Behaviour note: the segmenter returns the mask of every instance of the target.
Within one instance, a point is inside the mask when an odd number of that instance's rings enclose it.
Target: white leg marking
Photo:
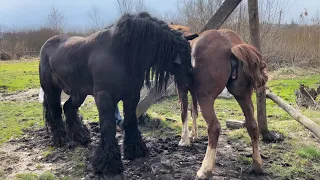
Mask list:
[[[198,132],[197,121],[196,117],[193,117],[193,125],[191,133],[190,131],[189,137],[193,139],[193,140],[198,139]]]
[[[187,121],[186,119],[183,124],[182,129],[181,139],[179,143],[179,146],[190,146],[190,141],[188,136],[189,134],[188,126]]]
[[[202,179],[210,177],[212,174],[214,169],[216,154],[216,149],[213,149],[209,147],[209,145],[208,144],[206,154],[203,160],[201,167],[198,171],[196,176]]]

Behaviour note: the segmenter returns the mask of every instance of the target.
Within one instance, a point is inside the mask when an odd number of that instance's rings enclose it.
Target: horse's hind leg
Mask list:
[[[138,128],[136,113],[136,108],[140,98],[140,92],[136,92],[132,98],[124,99],[123,102],[124,117],[123,128],[124,129],[123,146],[124,158],[127,159],[132,160],[136,158],[143,157],[147,156],[148,152],[148,150],[145,143],[143,142],[142,138],[141,133]]]
[[[191,115],[193,120],[192,132],[191,130],[189,137],[194,139],[198,139],[198,130],[197,123],[198,113],[197,100],[195,94],[191,91],[190,91],[192,99]]]
[[[46,122],[50,127],[51,132],[52,136],[52,140],[54,145],[59,146],[64,145],[66,142],[66,134],[65,125],[62,119],[61,97],[61,90],[57,88],[53,87],[49,88],[44,88],[44,101],[43,103]]]
[[[202,114],[207,124],[208,128],[208,144],[205,156],[202,162],[201,168],[199,169],[197,173],[197,177],[201,179],[205,179],[211,176],[212,176],[214,168],[215,162],[217,145],[221,129],[221,126],[216,116],[213,106],[215,98],[210,97],[206,97],[204,98],[198,99]]]
[[[252,88],[251,88],[247,86],[241,86],[240,82],[236,82],[236,83],[228,85],[228,91],[232,94],[233,94],[239,104],[240,105],[245,116],[245,125],[246,127],[252,142],[253,154],[252,159],[253,157],[252,171],[259,174],[259,173],[263,173],[262,166],[262,160],[259,151],[259,134],[257,124],[254,118],[254,109],[251,97],[252,93]],[[246,84],[248,83],[243,83]]]
[[[188,135],[189,135],[188,122],[188,91],[186,87],[179,87],[178,89],[178,93],[180,101],[181,113],[182,126],[181,139],[179,142],[179,146],[188,146],[190,145],[190,141]]]
[[[78,109],[84,101],[86,97],[86,95],[71,95],[69,99],[66,102],[63,107],[64,113],[66,117],[66,122],[68,130],[68,135],[70,139],[83,145],[89,142],[90,138],[89,131],[85,125],[83,124],[81,115],[78,114]]]

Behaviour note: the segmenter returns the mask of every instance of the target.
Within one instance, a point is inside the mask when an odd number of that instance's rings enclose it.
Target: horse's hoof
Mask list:
[[[178,145],[180,146],[184,146],[184,147],[188,146],[192,146],[191,145],[189,138],[185,139],[187,140],[182,139],[180,140]]]
[[[108,143],[104,144],[100,143],[96,150],[95,155],[91,158],[91,162],[93,169],[96,174],[102,174],[106,175],[111,174],[119,174],[123,172],[124,168],[121,160],[121,156],[120,149],[118,145],[116,140],[110,140]]]
[[[52,139],[53,146],[60,147],[64,146],[68,141],[68,139],[66,135],[66,132],[64,130],[61,130],[54,132],[51,141]]]
[[[69,129],[68,135],[71,140],[78,143],[82,145],[86,145],[89,141],[90,143],[90,133],[88,129],[85,125],[81,124],[78,124],[78,126],[75,126],[75,125],[70,128]]]
[[[196,141],[198,138],[198,133],[193,133],[193,132],[192,130],[189,134],[189,138],[193,140],[191,141]]]
[[[202,169],[198,170],[196,179],[202,180],[209,179],[213,174],[213,172],[209,170],[209,171],[204,170],[201,168]]]
[[[145,143],[143,141],[140,133],[139,131],[136,133],[127,134],[125,131],[123,146],[124,155],[124,159],[133,160],[137,158],[146,157],[149,153]]]
[[[193,131],[190,131],[189,136],[189,138],[193,138],[194,136],[194,135]]]
[[[113,159],[109,159],[108,162],[105,162],[104,165],[102,161],[100,165],[98,162],[98,159],[97,159],[92,160],[96,162],[92,163],[93,169],[95,174],[101,174],[105,175],[116,174],[121,174],[124,170],[123,164],[122,164],[121,160],[119,161]]]
[[[253,165],[252,166],[250,172],[250,173],[258,175],[265,175],[266,174],[264,170],[263,170],[261,166]]]

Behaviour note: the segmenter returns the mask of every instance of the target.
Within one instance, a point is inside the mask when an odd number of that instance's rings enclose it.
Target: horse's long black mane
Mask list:
[[[169,73],[174,73],[176,82],[181,80],[183,78],[182,71],[188,71],[188,68],[191,68],[190,46],[188,42],[182,37],[182,33],[171,29],[165,22],[150,16],[146,11],[135,15],[129,14],[124,15],[111,27],[112,41],[112,47],[115,47],[114,51],[117,52],[125,58],[126,67],[130,77],[133,78],[140,78],[136,76],[144,75],[144,79],[147,86],[150,87],[150,76],[155,79],[156,85],[160,90],[164,84],[166,86],[169,77]],[[181,67],[174,70],[174,62],[178,54],[181,58]]]

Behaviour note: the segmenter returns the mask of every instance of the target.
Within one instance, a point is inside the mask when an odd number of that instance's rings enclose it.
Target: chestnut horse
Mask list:
[[[187,115],[188,107],[188,90],[192,98],[192,106],[191,113],[193,121],[192,135],[194,139],[198,137],[196,120],[198,116],[197,104],[198,102],[203,116],[208,126],[208,144],[205,156],[200,169],[197,173],[198,178],[207,178],[212,176],[214,168],[217,144],[221,128],[220,124],[215,113],[214,104],[215,100],[226,86],[229,92],[233,95],[241,107],[245,117],[245,125],[252,141],[253,155],[253,159],[252,170],[257,173],[262,173],[262,160],[259,151],[259,134],[256,122],[254,116],[254,110],[251,97],[254,89],[263,88],[268,79],[265,62],[262,58],[260,52],[254,47],[244,43],[238,35],[234,31],[226,29],[219,30],[209,30],[199,34],[199,37],[191,41],[192,51],[192,63],[193,69],[192,81],[184,87],[178,87],[178,92],[181,103],[182,132],[180,146],[187,146],[191,144],[188,135]],[[190,34],[188,27],[170,24],[170,27],[176,30],[180,30],[185,34]]]

